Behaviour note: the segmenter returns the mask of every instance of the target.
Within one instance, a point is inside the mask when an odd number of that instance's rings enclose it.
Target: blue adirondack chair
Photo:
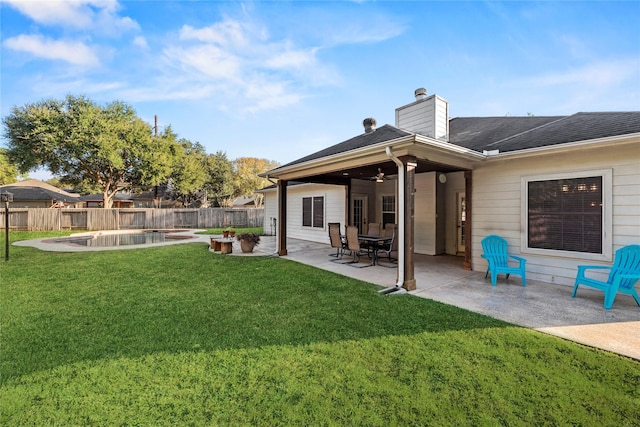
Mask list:
[[[630,245],[621,248],[616,251],[613,266],[609,267],[605,266],[578,266],[578,271],[571,298],[575,297],[579,285],[583,285],[595,288],[604,292],[604,309],[611,309],[617,292],[632,295],[639,307],[640,305],[640,299],[634,287],[640,278],[640,245]],[[586,277],[585,274],[587,270],[609,270],[610,272],[606,282]]]
[[[491,278],[492,286],[496,286],[496,282],[498,274],[506,274],[506,279],[511,274],[521,275],[522,281],[522,286],[526,286],[526,270],[525,272],[526,259],[512,255],[508,255],[507,250],[507,241],[502,237],[495,235],[490,235],[481,240],[482,245],[484,252],[481,256],[488,260],[488,267],[485,275],[485,279],[490,272]],[[510,258],[518,262],[518,267],[513,267],[509,266],[508,262]]]

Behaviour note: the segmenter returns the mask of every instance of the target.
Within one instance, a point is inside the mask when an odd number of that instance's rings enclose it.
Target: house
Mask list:
[[[238,197],[238,198],[234,200],[232,207],[234,209],[249,209],[256,208],[256,202],[254,197]]]
[[[67,192],[44,182],[34,179],[30,179],[6,185],[0,186],[0,193],[13,193],[13,202],[10,202],[9,207],[14,208],[47,208],[78,207],[82,205],[77,194]]]
[[[265,189],[265,230],[276,229],[279,255],[287,255],[286,238],[291,237],[328,244],[327,223],[355,224],[362,231],[368,222],[399,224],[399,258],[398,284],[410,290],[415,288],[413,254],[448,254],[461,256],[461,268],[483,271],[488,267],[482,256],[481,239],[488,235],[497,234],[507,239],[510,253],[526,257],[528,278],[566,285],[573,284],[578,264],[611,263],[616,248],[640,242],[640,112],[578,113],[566,116],[496,117],[448,118],[448,101],[421,88],[415,91],[415,101],[395,109],[395,125],[376,126],[376,119],[364,119],[364,132],[347,140],[269,171],[261,175],[277,181],[277,186]]]
[[[104,198],[102,193],[95,193],[97,194],[86,195],[79,198],[85,208],[100,208],[104,207]],[[112,204],[112,208],[134,208],[134,203],[130,194],[118,192],[114,195]]]

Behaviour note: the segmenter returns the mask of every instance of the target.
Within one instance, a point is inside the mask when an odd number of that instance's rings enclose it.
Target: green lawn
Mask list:
[[[83,253],[47,253],[31,248],[11,246],[10,261],[4,262],[4,234],[0,234],[2,257],[0,261],[1,367],[0,426],[224,425],[431,426],[494,425],[640,426],[640,363],[429,300],[410,296],[379,296],[374,285],[278,258],[224,256],[210,253],[205,244],[188,244],[147,249]],[[11,240],[60,234],[11,232]]]

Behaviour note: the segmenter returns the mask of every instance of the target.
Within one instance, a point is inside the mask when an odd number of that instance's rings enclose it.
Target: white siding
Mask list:
[[[430,137],[438,139],[448,139],[448,102],[436,95],[432,95],[426,98],[396,109],[396,127],[418,133]]]
[[[277,189],[273,188],[275,189],[264,190],[264,207],[265,211],[264,216],[264,234],[269,235],[275,235],[277,230],[277,223],[273,221],[276,220],[278,211],[277,204]]]
[[[574,258],[534,255],[529,253],[521,254],[521,239],[526,239],[526,230],[522,228],[521,213],[521,178],[526,176],[608,169],[613,171],[612,195],[613,213],[612,217],[613,225],[612,251],[626,245],[640,243],[640,145],[629,144],[615,147],[577,150],[560,154],[543,155],[525,159],[493,160],[473,170],[473,197],[472,201],[473,227],[473,250],[472,265],[474,270],[486,270],[486,262],[479,256],[482,252],[481,239],[490,234],[498,234],[508,240],[510,254],[521,255],[527,259],[527,274],[529,278],[572,286],[575,279],[577,265],[610,265],[610,263],[581,259],[578,255]]]
[[[339,222],[344,230],[346,211],[346,188],[342,186],[315,184],[305,184],[287,187],[287,237],[322,243],[329,243],[327,224],[331,222]],[[302,227],[302,198],[320,196],[324,197],[324,228]],[[276,218],[279,222],[277,208],[277,190],[272,192],[265,192],[265,234],[267,230],[269,218]]]

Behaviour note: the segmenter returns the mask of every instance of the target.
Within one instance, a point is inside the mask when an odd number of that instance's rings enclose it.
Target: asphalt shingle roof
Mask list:
[[[13,194],[14,201],[48,201],[55,200],[67,202],[73,202],[78,201],[78,197],[73,195],[66,194],[63,192],[58,192],[37,186],[6,185],[1,187],[0,188],[0,193],[8,192]]]
[[[502,152],[506,152],[616,136],[634,133],[640,133],[640,112],[599,112],[597,113],[578,113],[568,116],[534,117],[498,117],[476,118],[455,118],[450,121],[450,142],[454,144],[480,152],[484,150],[498,150]]]
[[[387,141],[410,135],[412,134],[389,125],[384,125],[372,132],[362,134],[332,146],[309,155],[282,166],[283,167],[342,153]]]
[[[567,116],[483,117],[454,118],[449,121],[449,143],[480,152],[498,150],[502,152],[508,152],[623,135],[627,134],[640,133],[640,111],[632,112],[582,112]],[[415,134],[389,125],[384,125],[370,133],[365,133],[281,166],[285,167],[342,153]]]

